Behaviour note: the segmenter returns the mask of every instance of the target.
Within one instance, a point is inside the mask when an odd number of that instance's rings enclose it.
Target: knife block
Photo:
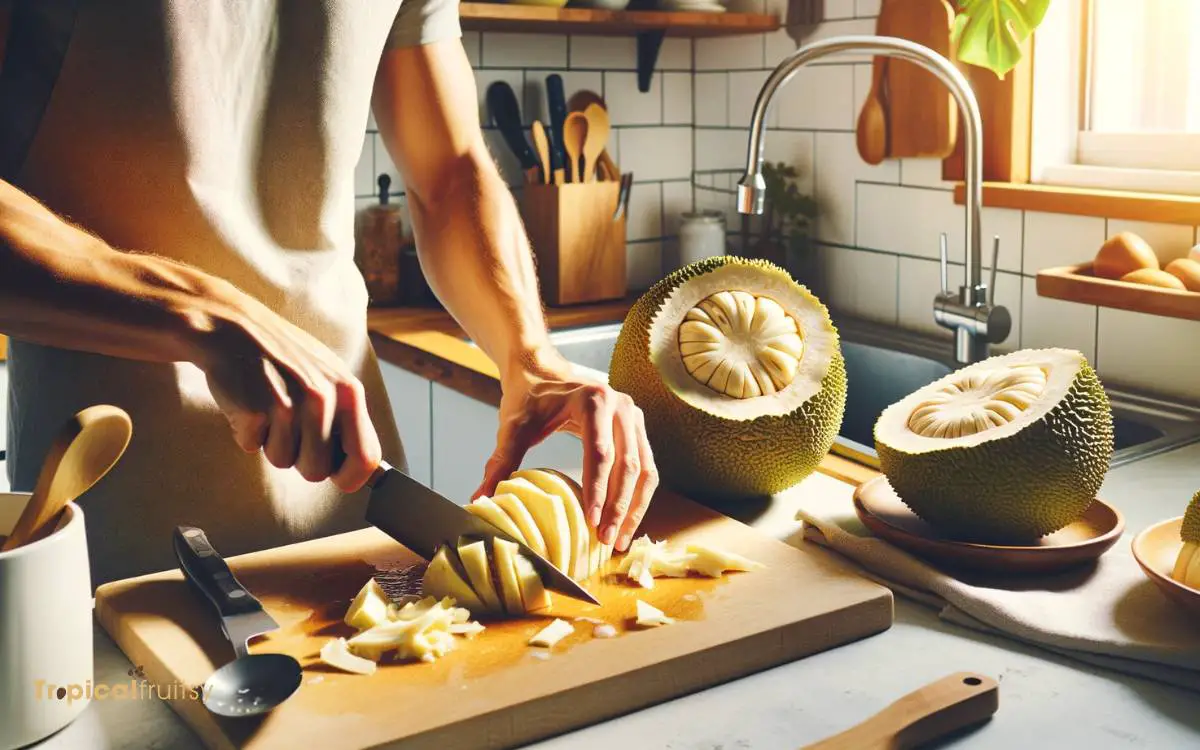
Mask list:
[[[549,306],[562,306],[622,298],[626,295],[626,216],[613,219],[617,209],[620,183],[616,181],[598,181],[589,183],[569,183],[561,185],[526,184],[523,188],[520,204],[525,227],[536,258],[539,283],[543,300]]]

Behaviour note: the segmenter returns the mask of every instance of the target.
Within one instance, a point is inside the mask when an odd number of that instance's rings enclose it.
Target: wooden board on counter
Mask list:
[[[232,558],[229,563],[239,579],[260,598],[282,628],[252,645],[251,652],[286,652],[299,659],[305,671],[299,692],[264,720],[227,720],[213,716],[198,701],[182,696],[168,702],[211,748],[384,748],[501,748],[515,746],[613,717],[883,631],[892,624],[891,592],[855,575],[847,566],[820,550],[798,550],[682,497],[660,492],[642,528],[655,538],[702,539],[763,562],[767,569],[719,579],[659,579],[650,591],[610,581],[587,584],[604,605],[595,607],[556,596],[552,615],[596,617],[615,625],[620,634],[613,638],[595,638],[590,623],[575,621],[576,633],[549,651],[528,647],[525,641],[548,622],[547,616],[495,624],[435,664],[383,664],[374,676],[357,676],[333,671],[316,662],[317,651],[328,638],[352,634],[340,621],[350,599],[375,571],[410,565],[416,558],[375,528]],[[156,685],[198,686],[233,654],[210,610],[174,571],[107,584],[97,591],[96,610],[101,623],[134,664]],[[636,598],[679,618],[675,624],[651,630],[631,629]]]
[[[953,151],[957,129],[957,113],[950,92],[934,74],[913,63],[894,58],[887,60],[884,84],[888,138],[887,156],[891,158],[929,157],[944,158]],[[946,0],[883,0],[875,31],[880,35],[903,38],[923,45],[949,59],[953,58],[949,35],[955,14]]]
[[[1037,272],[1036,287],[1039,296],[1098,306],[1115,308],[1156,315],[1194,320],[1200,320],[1200,293],[1171,289],[1102,278],[1093,275],[1091,263],[1047,269]]]

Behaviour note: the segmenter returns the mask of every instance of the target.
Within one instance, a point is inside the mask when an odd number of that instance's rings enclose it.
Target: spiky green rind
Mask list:
[[[610,386],[629,395],[644,413],[647,432],[663,485],[699,499],[730,500],[772,494],[790,487],[811,474],[830,449],[841,425],[846,399],[846,371],[840,349],[836,348],[819,392],[790,414],[745,420],[732,420],[706,413],[684,402],[669,389],[650,360],[650,330],[652,321],[671,293],[685,282],[731,263],[758,268],[765,274],[782,275],[802,289],[783,269],[766,261],[718,255],[684,267],[654,285],[630,310],[617,340],[610,367]],[[810,293],[814,305],[818,306],[831,330],[836,334],[825,307]]]
[[[1181,540],[1185,542],[1197,543],[1200,544],[1200,491],[1193,496],[1184,514],[1181,529]]]
[[[875,432],[875,442],[882,469],[896,493],[920,517],[946,535],[958,540],[1002,544],[1026,544],[1078,520],[1092,503],[1108,469],[1113,449],[1113,423],[1110,402],[1095,372],[1085,361],[1066,394],[1047,414],[1010,437],[988,441],[973,447],[952,447],[929,453],[905,452],[902,440]]]

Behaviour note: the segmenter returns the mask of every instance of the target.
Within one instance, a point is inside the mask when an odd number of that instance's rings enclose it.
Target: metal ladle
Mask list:
[[[215,671],[204,684],[202,698],[204,705],[215,714],[228,717],[248,717],[268,712],[289,698],[301,684],[302,670],[297,660],[289,655],[272,653],[248,654],[248,642],[251,638],[280,628],[257,599],[239,582],[199,528],[180,526],[173,535],[174,550],[184,575],[215,607],[220,617],[223,631],[233,646],[236,658]]]

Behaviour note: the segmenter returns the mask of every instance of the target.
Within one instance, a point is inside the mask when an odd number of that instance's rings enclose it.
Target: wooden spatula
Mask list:
[[[869,719],[837,735],[807,746],[803,750],[902,750],[921,747],[935,740],[989,719],[998,708],[998,683],[985,675],[964,672],[950,675],[906,695]]]
[[[80,411],[63,427],[51,445],[38,477],[31,497],[12,532],[0,548],[1,553],[42,539],[53,531],[63,507],[84,493],[105,475],[124,453],[132,434],[131,419],[122,409],[110,405],[97,405]]]

